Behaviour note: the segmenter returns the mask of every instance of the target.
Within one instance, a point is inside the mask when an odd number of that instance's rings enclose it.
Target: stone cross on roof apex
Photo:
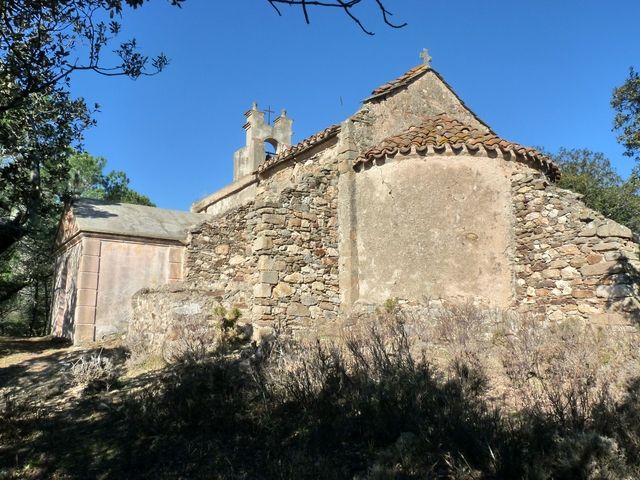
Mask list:
[[[423,49],[420,54],[420,56],[422,59],[425,65],[430,66],[430,65],[432,58],[429,54],[429,53],[428,49],[424,48]]]

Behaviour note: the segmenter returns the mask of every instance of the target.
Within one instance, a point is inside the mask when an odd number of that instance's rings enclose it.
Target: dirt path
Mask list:
[[[19,398],[27,398],[43,400],[51,398],[69,390],[73,383],[70,372],[71,366],[85,355],[96,354],[101,351],[110,356],[124,357],[118,346],[114,343],[94,344],[87,347],[74,346],[58,338],[50,337],[23,338],[7,337],[0,337],[0,406],[10,397],[14,399]]]

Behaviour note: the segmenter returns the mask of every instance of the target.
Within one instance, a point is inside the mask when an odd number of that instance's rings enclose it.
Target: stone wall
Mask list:
[[[259,218],[255,211],[253,201],[204,223],[193,228],[188,236],[185,257],[185,281],[193,289],[210,291],[224,303],[227,308],[239,308],[245,316],[251,311],[253,276],[256,266],[256,260],[251,253],[251,248],[255,235],[254,230]]]
[[[134,354],[148,354],[161,355],[169,360],[174,352],[189,347],[183,343],[191,340],[183,334],[181,327],[186,323],[197,327],[208,326],[215,329],[213,314],[215,307],[221,304],[222,298],[210,290],[205,289],[201,290],[195,288],[182,282],[172,284],[155,289],[142,289],[134,295],[131,302],[135,315],[129,325],[127,336],[127,342]]]
[[[356,173],[355,193],[359,296],[359,302],[382,304],[389,298],[400,298],[419,302],[431,298],[478,298],[495,307],[507,307],[512,301],[512,278],[509,254],[509,240],[511,227],[510,184],[504,173],[506,163],[490,158],[466,155],[421,157],[417,155],[408,155]]]
[[[179,293],[162,290],[145,290],[136,295],[129,337],[132,342],[143,338],[159,348],[162,341],[153,337],[180,319],[173,313],[180,299],[193,304],[203,292],[226,309],[237,308],[242,312],[241,321],[254,324],[254,330],[260,332],[266,327],[278,327],[294,334],[313,332],[337,317],[340,306],[338,275],[337,200],[338,169],[333,150],[329,148],[262,177],[256,189],[256,200],[196,226],[190,232],[184,257],[185,281],[175,287]],[[170,298],[171,305],[164,305],[163,294]],[[201,309],[213,307],[202,304]],[[141,334],[146,330],[156,333]]]
[[[513,205],[515,217],[515,237],[516,249],[514,263],[516,282],[516,304],[520,311],[544,314],[549,320],[588,319],[592,322],[628,324],[630,320],[639,321],[638,273],[640,268],[638,257],[638,246],[633,240],[632,232],[626,227],[604,218],[601,214],[586,207],[578,194],[549,185],[545,178],[529,169],[521,169],[512,176]]]
[[[281,170],[259,185],[255,211],[260,220],[255,226],[256,237],[252,250],[257,262],[257,275],[253,294],[254,298],[253,317],[257,322],[268,323],[278,322],[297,332],[301,329],[312,331],[325,321],[334,319],[339,309],[337,215],[337,166],[333,151],[329,149],[287,169]]]

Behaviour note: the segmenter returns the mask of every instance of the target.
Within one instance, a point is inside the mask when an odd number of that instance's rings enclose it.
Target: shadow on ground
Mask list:
[[[0,358],[22,353],[31,354],[41,353],[47,350],[67,348],[71,345],[68,340],[57,337],[35,337],[31,338],[13,337],[0,337]]]
[[[224,357],[175,365],[122,385],[119,391],[80,394],[57,410],[45,411],[41,408],[21,409],[19,402],[0,414],[0,478],[5,479],[173,478],[268,479],[399,479],[445,478],[468,479],[533,479],[637,478],[640,449],[640,386],[634,383],[625,401],[615,405],[600,404],[589,413],[589,421],[558,421],[545,415],[523,412],[515,417],[489,405],[485,399],[485,376],[463,365],[450,375],[440,375],[429,364],[416,362],[405,353],[391,355],[377,350],[378,358],[366,360],[358,351],[354,356],[355,367],[349,371],[342,358],[321,350],[310,351],[301,371],[278,369],[276,382],[267,380],[268,370]]]

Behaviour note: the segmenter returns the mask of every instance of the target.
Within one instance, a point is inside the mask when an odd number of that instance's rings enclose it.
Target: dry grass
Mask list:
[[[622,373],[636,368],[634,335],[612,335],[572,323],[543,327],[534,319],[523,319],[471,305],[441,305],[420,311],[402,308],[396,303],[365,317],[338,342],[299,342],[280,336],[269,343],[250,348],[235,340],[196,356],[189,354],[150,374],[125,379],[120,391],[86,396],[64,414],[15,404],[0,414],[0,446],[0,466],[9,478],[70,478],[385,479],[451,478],[456,479],[632,479],[640,476],[640,381],[624,383]],[[506,394],[495,395],[498,383]]]

